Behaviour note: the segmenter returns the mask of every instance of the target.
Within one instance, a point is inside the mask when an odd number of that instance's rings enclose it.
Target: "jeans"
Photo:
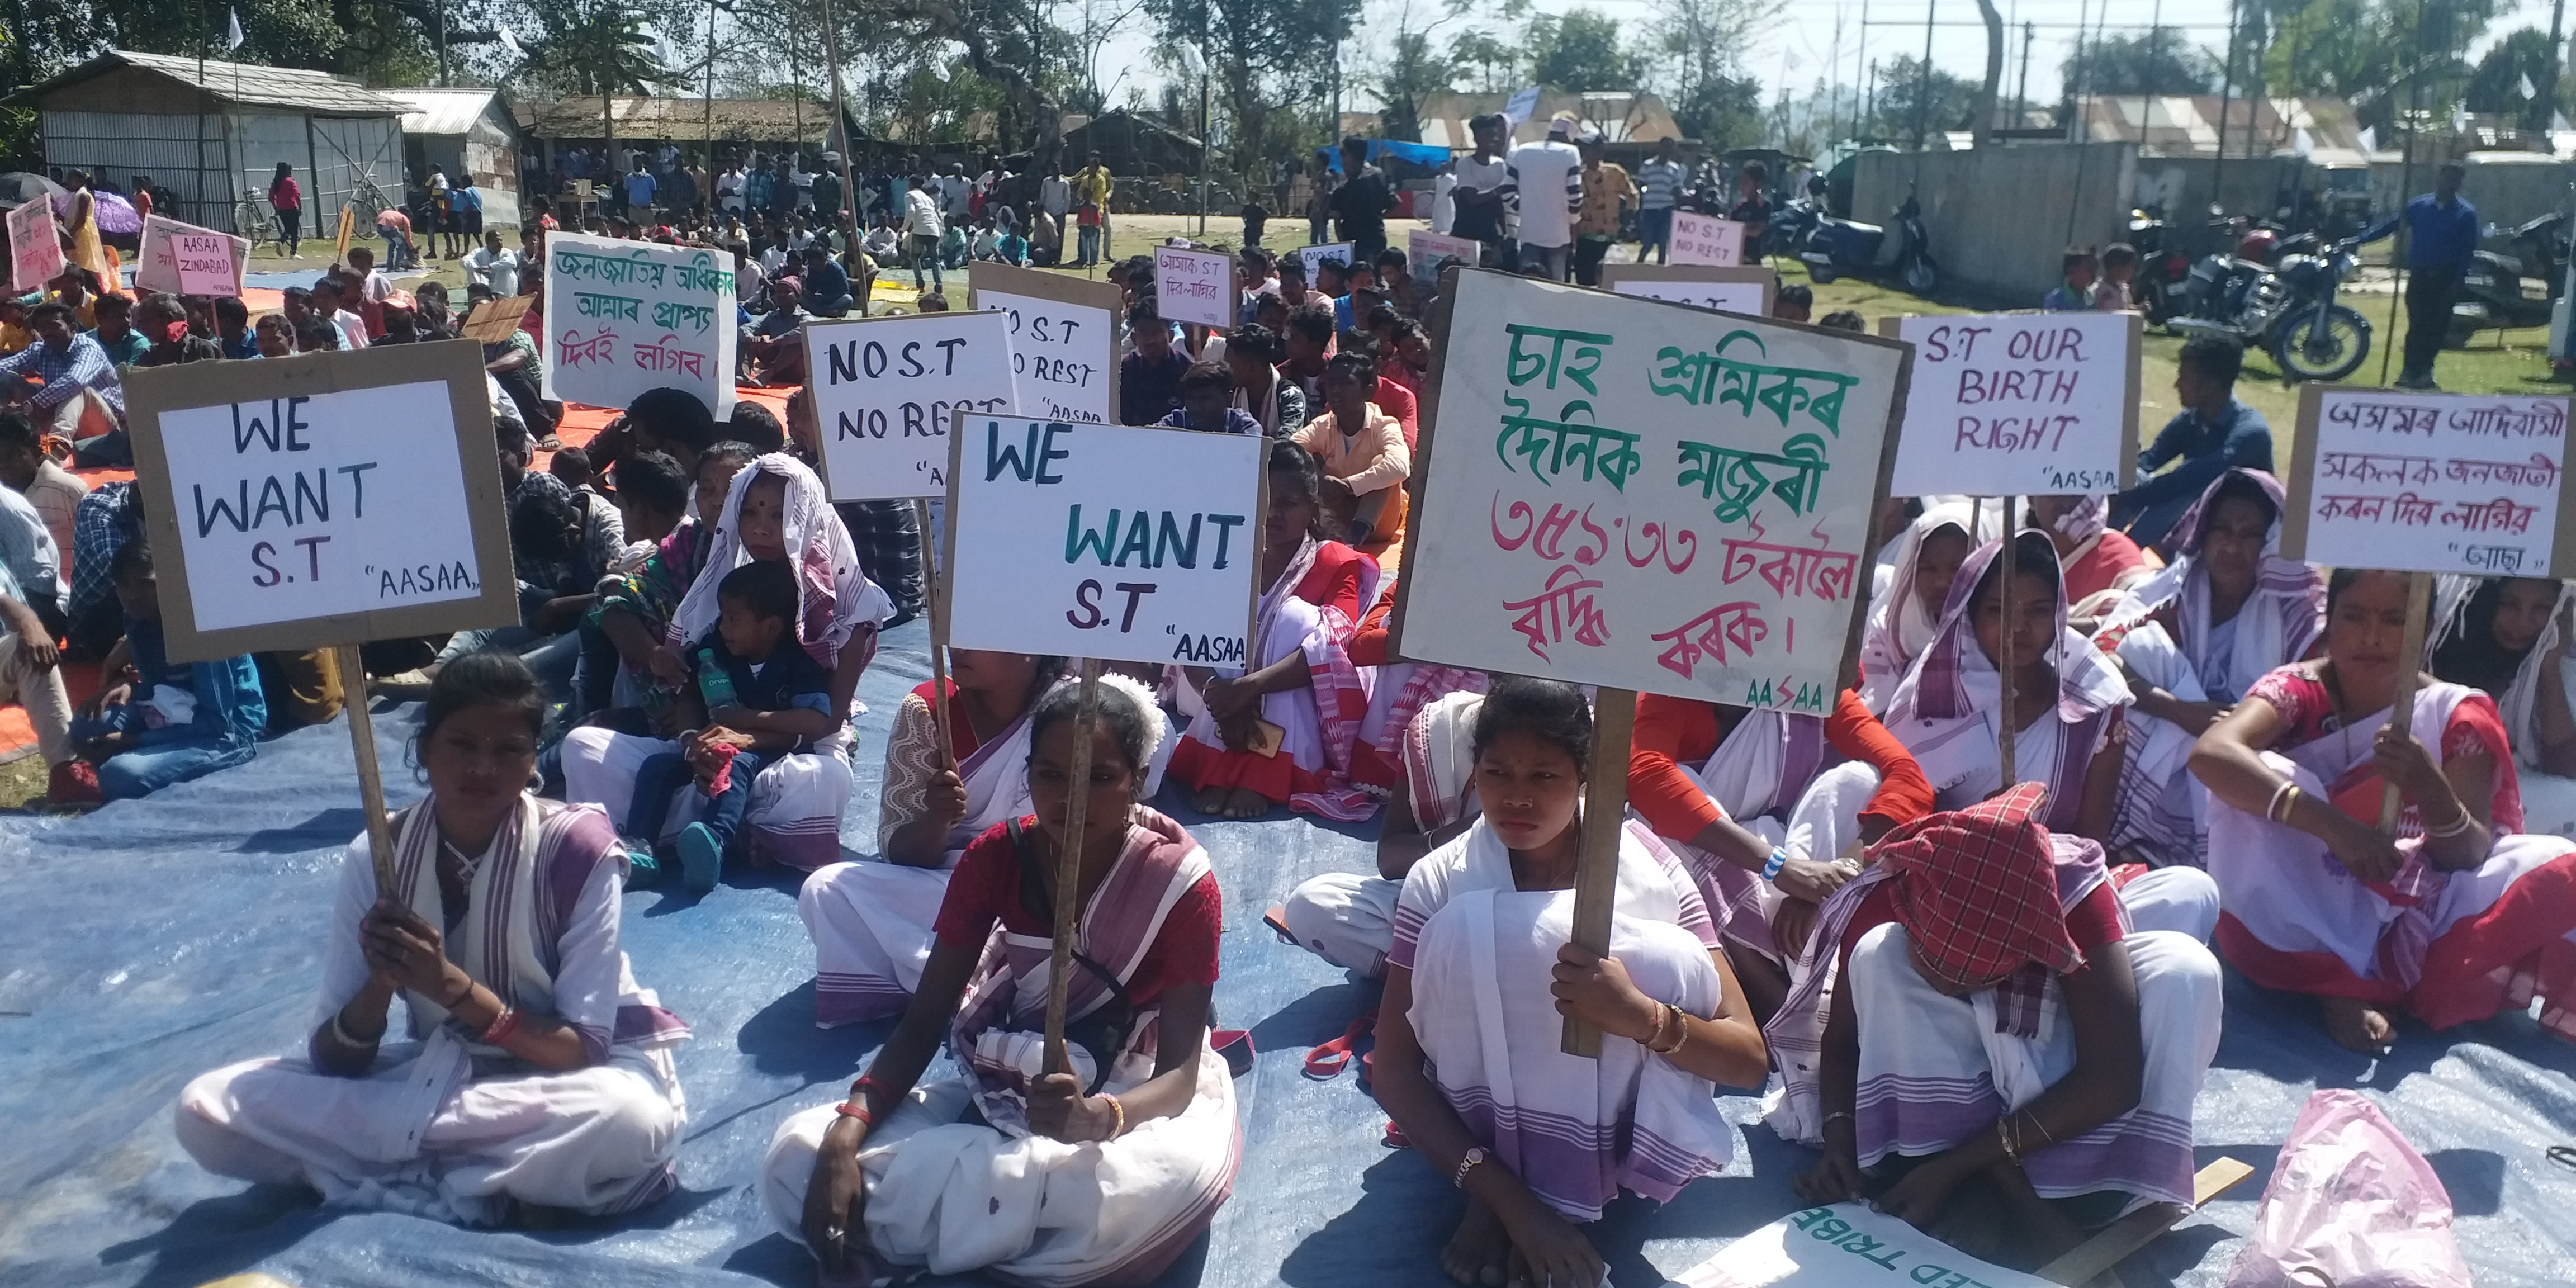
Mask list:
[[[1579,236],[1574,248],[1573,265],[1575,281],[1580,285],[1595,286],[1599,284],[1601,265],[1612,244],[1611,239],[1605,236]]]
[[[1644,209],[1639,212],[1640,226],[1639,262],[1643,263],[1648,250],[1652,251],[1658,264],[1667,263],[1674,210],[1668,207],[1659,209]]]
[[[682,752],[664,752],[648,757],[638,771],[624,835],[647,841],[655,840],[675,794],[690,787],[696,775]],[[729,847],[741,824],[756,776],[775,756],[746,750],[737,752],[731,764],[727,791],[708,794],[708,806],[698,820],[714,833],[720,849]]]
[[[139,735],[145,741],[132,749],[115,754],[96,767],[102,795],[109,800],[135,799],[177,783],[251,760],[256,752],[255,744],[234,744],[221,736],[186,733],[181,727],[150,731],[144,727],[145,705],[137,701],[107,708],[100,717],[77,717],[70,722],[69,736],[76,745],[121,732]]]
[[[385,229],[389,239],[386,269],[395,271],[417,267],[419,263],[416,250],[408,232],[397,228]]]
[[[2429,382],[2433,376],[2435,362],[2448,340],[2454,299],[2460,286],[2463,270],[2456,266],[2411,269],[2406,291],[2408,331],[2403,347],[2403,369],[2400,377]]]
[[[1098,263],[1101,251],[1101,230],[1098,225],[1079,227],[1078,232],[1078,250],[1077,267],[1089,267]]]
[[[927,263],[933,288],[944,292],[943,266],[939,252],[939,238],[911,234],[907,239],[907,251],[914,274],[917,292],[923,288],[923,267]]]
[[[1520,266],[1525,271],[1533,267],[1541,268],[1548,280],[1561,282],[1567,279],[1571,246],[1542,247],[1524,243],[1520,247]]]
[[[566,631],[549,637],[523,625],[484,630],[462,631],[454,634],[437,659],[441,665],[478,650],[495,649],[516,653],[544,685],[551,696],[568,694],[581,653],[581,640],[578,631]]]
[[[828,300],[810,293],[802,296],[801,303],[807,312],[817,317],[836,318],[846,317],[855,303],[855,296],[845,293]]]

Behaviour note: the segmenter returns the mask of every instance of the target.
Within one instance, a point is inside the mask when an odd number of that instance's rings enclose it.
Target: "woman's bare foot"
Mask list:
[[[1259,819],[1271,811],[1272,803],[1260,793],[1247,788],[1237,787],[1232,790],[1222,810],[1223,816],[1229,819],[1242,820]]]
[[[2334,1041],[2346,1049],[2375,1056],[2384,1054],[2390,1049],[2393,1039],[2393,1022],[2385,1012],[2359,999],[2329,996],[2322,999],[2325,1027]]]
[[[1211,787],[1195,793],[1191,799],[1192,809],[1203,815],[1213,817],[1221,816],[1232,794],[1231,789],[1220,787]]]
[[[1511,1246],[1499,1217],[1481,1199],[1471,1196],[1462,1222],[1441,1252],[1441,1267],[1452,1281],[1470,1288],[1502,1288],[1504,1281],[1504,1265]]]

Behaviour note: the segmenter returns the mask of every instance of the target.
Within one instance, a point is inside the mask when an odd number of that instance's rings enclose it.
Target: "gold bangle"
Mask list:
[[[1123,1135],[1126,1128],[1126,1116],[1122,1102],[1116,1095],[1105,1095],[1101,1097],[1109,1102],[1113,1112],[1113,1126],[1104,1140],[1114,1140]]]

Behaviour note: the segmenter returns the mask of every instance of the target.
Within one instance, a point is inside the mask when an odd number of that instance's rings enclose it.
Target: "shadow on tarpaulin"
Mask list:
[[[655,890],[628,894],[625,938],[638,978],[697,1029],[677,1058],[691,1113],[675,1196],[640,1213],[543,1232],[465,1230],[401,1215],[320,1210],[308,1192],[244,1185],[202,1173],[175,1144],[168,1115],[185,1080],[219,1064],[300,1047],[315,1008],[319,950],[340,847],[360,828],[348,737],[335,724],[269,742],[253,764],[77,819],[0,818],[0,1013],[0,1199],[0,1283],[15,1288],[186,1288],[252,1269],[304,1288],[429,1288],[471,1283],[617,1287],[814,1282],[810,1259],[770,1225],[753,1187],[770,1134],[793,1111],[835,1099],[890,1027],[882,1023],[825,1032],[811,1027],[811,954],[787,875],[738,873],[705,899]],[[1246,824],[1200,819],[1168,791],[1162,802],[1209,846],[1227,902],[1219,1023],[1256,1030],[1262,1054],[1238,1085],[1245,1154],[1232,1201],[1162,1286],[1441,1285],[1435,1255],[1463,1200],[1415,1156],[1382,1144],[1384,1115],[1349,1072],[1325,1082],[1301,1075],[1302,1055],[1375,1003],[1377,990],[1275,940],[1259,914],[1308,875],[1372,868],[1367,827],[1328,829],[1287,817]],[[2436,1035],[2408,1025],[2395,1057],[2372,1062],[2325,1041],[2312,1005],[2229,980],[2226,1036],[2197,1109],[2200,1162],[2230,1154],[2258,1167],[2257,1176],[2122,1266],[2132,1285],[2220,1286],[2293,1117],[2315,1087],[2358,1086],[2379,1102],[2451,1187],[2461,1242],[2482,1288],[2532,1288],[2576,1282],[2576,1174],[2546,1161],[2547,1146],[2576,1140],[2576,1052],[2515,1015]],[[1622,1200],[1595,1231],[1619,1288],[1650,1288],[1799,1205],[1788,1183],[1813,1157],[1752,1124],[1726,1175],[1697,1182],[1664,1208]],[[926,634],[918,623],[891,632],[862,689],[857,798],[844,821],[844,848],[871,854],[883,740],[901,693],[927,678]],[[420,795],[406,755],[415,707],[376,713],[396,805]],[[1752,1098],[1723,1099],[1737,1123],[1759,1118]]]

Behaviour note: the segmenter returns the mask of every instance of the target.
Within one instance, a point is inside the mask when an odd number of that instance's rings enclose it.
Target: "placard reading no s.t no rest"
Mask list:
[[[1269,439],[1164,428],[1107,426],[960,412],[952,445],[945,586],[949,640],[955,647],[1136,662],[1240,666],[1246,656],[1263,541],[1264,466]]]
[[[1006,318],[996,311],[901,315],[841,321],[810,320],[802,328],[828,489],[833,501],[940,497],[947,492],[948,436],[955,411],[1002,412],[1017,410],[1020,403]]]
[[[168,651],[174,660],[202,660],[252,651],[297,649],[510,625],[520,617],[479,344],[462,340],[248,362],[137,369],[127,375],[126,396],[149,535],[156,558]]]

